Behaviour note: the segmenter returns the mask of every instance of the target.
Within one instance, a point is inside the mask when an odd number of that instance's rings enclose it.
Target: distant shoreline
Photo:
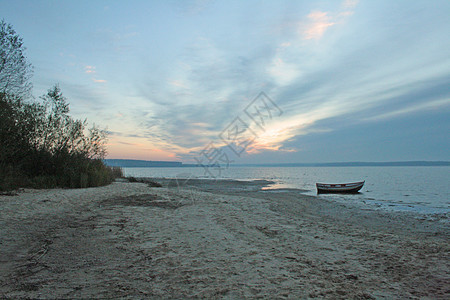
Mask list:
[[[394,161],[392,162],[340,162],[318,163],[284,163],[262,164],[230,164],[230,167],[370,167],[372,166],[377,167],[381,166],[385,167],[412,166],[450,166],[450,161]],[[110,166],[125,167],[141,167],[145,168],[152,167],[202,167],[202,165],[196,164],[186,164],[181,162],[161,161],[132,160],[130,159],[105,159],[104,161],[106,165]],[[211,167],[215,165],[207,165]]]

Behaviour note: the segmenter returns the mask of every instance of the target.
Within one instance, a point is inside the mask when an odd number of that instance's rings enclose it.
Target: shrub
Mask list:
[[[16,189],[20,187],[30,186],[31,183],[27,176],[22,173],[19,169],[13,167],[13,166],[10,165],[3,168],[0,168],[0,191],[8,191]]]
[[[106,152],[104,145],[106,138],[104,131],[100,130],[94,126],[85,133],[86,122],[72,119],[68,114],[68,106],[58,87],[54,87],[47,94],[47,104],[43,105],[32,103],[26,103],[15,97],[0,93],[0,149],[0,190],[9,190],[21,187],[46,188],[62,187],[81,188],[105,185],[111,183],[115,178],[123,176],[121,168],[116,167],[112,168],[105,165],[102,160]]]
[[[58,186],[57,182],[57,178],[54,176],[44,175],[40,175],[42,176],[36,176],[31,179],[30,183],[30,187],[37,188],[54,188]]]
[[[130,177],[132,176],[126,178],[129,180],[127,181],[132,182],[139,182],[138,179],[137,179],[134,177]]]
[[[149,187],[161,187],[163,186],[159,183],[151,180],[148,180],[147,183]]]
[[[159,183],[155,181],[145,178],[139,178],[131,177],[132,176],[128,177],[127,178],[129,182],[134,182],[145,183],[150,187],[161,187],[163,186]]]
[[[110,169],[110,171],[114,179],[119,178],[120,178],[124,177],[122,168],[117,166],[113,166],[115,167],[109,167]]]

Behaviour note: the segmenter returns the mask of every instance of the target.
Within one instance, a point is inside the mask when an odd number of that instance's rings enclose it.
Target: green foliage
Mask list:
[[[41,97],[42,102],[30,101],[23,101],[29,92],[30,86],[28,82],[31,66],[26,62],[22,40],[16,34],[11,26],[1,20],[0,25],[0,164],[0,190],[9,190],[21,187],[46,188],[63,187],[79,188],[98,186],[109,184],[116,178],[122,176],[121,169],[107,167],[102,161],[106,152],[105,144],[106,140],[106,133],[95,126],[87,129],[87,122],[73,119],[69,114],[69,104],[57,84]]]
[[[30,81],[29,81],[32,75],[32,66],[28,63],[24,52],[26,49],[23,45],[22,37],[18,36],[10,24],[7,24],[3,19],[0,22],[0,92],[22,97],[26,97],[30,96],[32,86]]]
[[[111,183],[116,177],[122,177],[122,169],[105,166],[102,160],[106,152],[104,145],[106,140],[104,132],[95,127],[86,130],[86,121],[74,120],[68,115],[69,107],[59,88],[55,86],[45,95],[43,104],[33,103],[26,103],[17,98],[4,94],[0,94],[0,153],[0,190],[9,190],[19,187],[48,188],[60,187],[81,188],[105,185]]]
[[[111,172],[114,178],[120,178],[124,177],[122,168],[121,167],[113,166],[114,167],[109,167],[111,170]]]
[[[34,141],[36,148],[57,155],[65,151],[70,154],[77,153],[82,153],[85,157],[92,158],[104,158],[106,151],[104,145],[106,138],[106,132],[94,126],[86,130],[87,122],[73,119],[69,116],[69,106],[58,85],[55,85],[47,94],[42,97],[43,103],[40,108],[40,112],[37,116],[41,119],[38,122],[39,132]]]
[[[11,165],[8,166],[0,168],[0,191],[9,191],[17,188],[18,187],[22,187],[29,186],[32,184],[31,183],[27,176],[24,175],[19,169],[14,167]]]

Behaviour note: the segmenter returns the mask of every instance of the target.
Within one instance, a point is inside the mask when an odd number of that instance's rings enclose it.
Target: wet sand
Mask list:
[[[117,182],[105,187],[82,189],[26,190],[15,196],[0,196],[0,298],[115,298],[119,297],[142,298],[218,298],[229,299],[252,298],[285,298],[372,299],[387,298],[448,299],[450,295],[449,262],[449,230],[447,217],[418,216],[410,213],[386,212],[347,205],[301,194],[299,190],[260,190],[269,183],[262,181],[249,182],[194,180],[178,182],[158,179],[166,187],[154,188],[142,183]]]

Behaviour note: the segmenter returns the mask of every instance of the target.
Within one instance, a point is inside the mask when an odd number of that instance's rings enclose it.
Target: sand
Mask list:
[[[307,196],[296,190],[260,191],[268,182],[261,181],[249,182],[193,180],[180,187],[173,181],[161,180],[165,188],[152,188],[143,183],[117,182],[105,187],[82,189],[25,190],[14,196],[0,196],[0,298],[199,298],[232,299],[250,298],[391,299],[395,298],[446,299],[450,298],[449,261],[449,232],[447,216],[423,216],[405,213],[378,211],[359,206],[340,204],[312,196]]]

